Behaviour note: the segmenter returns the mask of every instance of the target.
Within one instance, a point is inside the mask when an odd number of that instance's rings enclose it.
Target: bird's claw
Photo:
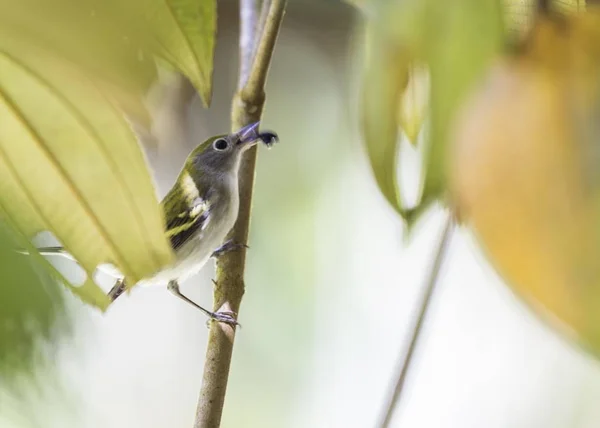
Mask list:
[[[228,252],[236,250],[243,249],[241,248],[249,249],[248,245],[242,243],[238,243],[231,240],[225,242],[222,246],[217,249],[212,253],[212,257],[217,258]]]
[[[228,324],[235,328],[237,326],[241,327],[241,325],[236,319],[237,314],[235,312],[227,311],[220,312],[215,312],[211,313],[209,320],[207,322],[207,327],[210,327],[210,323],[213,321]]]

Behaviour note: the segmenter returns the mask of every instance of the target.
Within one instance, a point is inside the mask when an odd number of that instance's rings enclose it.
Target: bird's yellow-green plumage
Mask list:
[[[143,279],[140,283],[169,285],[170,290],[179,293],[177,284],[200,270],[217,249],[221,248],[228,233],[236,221],[239,205],[238,172],[242,154],[250,147],[260,140],[269,146],[278,139],[275,133],[258,133],[258,122],[243,128],[236,133],[211,137],[195,148],[188,157],[175,183],[160,203],[164,215],[165,231],[176,257],[173,264],[165,267],[151,277]],[[127,288],[121,279],[108,294],[113,301]],[[39,251],[44,254],[54,254],[69,255],[61,247],[48,247]]]

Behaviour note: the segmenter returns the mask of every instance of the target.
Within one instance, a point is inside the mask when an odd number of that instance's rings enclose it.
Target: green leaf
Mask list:
[[[106,95],[78,70],[42,52],[13,45],[12,49],[0,50],[0,182],[0,205],[5,214],[29,239],[45,229],[51,231],[86,270],[88,277],[83,287],[70,287],[85,301],[102,309],[107,307],[108,299],[91,278],[95,268],[102,263],[111,263],[121,270],[131,285],[150,275],[172,260],[173,255],[164,233],[164,224],[143,154],[130,128]]]
[[[408,80],[409,58],[393,45],[386,43],[385,36],[373,29],[368,39],[369,57],[363,78],[362,95],[362,130],[371,166],[378,185],[386,199],[403,218],[407,214],[401,197],[397,174],[399,141],[400,96]]]
[[[217,14],[216,0],[143,0],[146,18],[150,23],[155,39],[155,49],[158,54],[188,77],[199,92],[205,106],[210,105],[212,92],[212,80]]]
[[[446,181],[446,147],[449,129],[455,114],[465,96],[480,77],[495,55],[501,51],[503,34],[501,5],[498,0],[458,0],[451,2],[436,0],[406,0],[399,2],[371,1],[368,5],[371,28],[374,34],[367,44],[370,50],[363,82],[363,130],[372,167],[381,190],[387,199],[410,225],[433,202],[444,195]],[[428,109],[429,126],[424,146],[423,187],[421,199],[415,207],[409,209],[403,204],[399,190],[397,165],[399,116],[400,101],[409,69],[415,64],[424,65],[429,70],[430,82]]]

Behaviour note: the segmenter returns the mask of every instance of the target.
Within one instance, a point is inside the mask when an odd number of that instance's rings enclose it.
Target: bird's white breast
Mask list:
[[[152,277],[141,281],[139,285],[165,285],[171,280],[176,280],[180,283],[191,276],[199,272],[210,258],[213,252],[222,245],[228,233],[232,228],[236,221],[239,209],[239,196],[237,176],[233,176],[226,185],[220,198],[224,198],[210,207],[210,214],[207,222],[200,232],[180,247],[176,252],[176,260],[172,265],[162,270]]]

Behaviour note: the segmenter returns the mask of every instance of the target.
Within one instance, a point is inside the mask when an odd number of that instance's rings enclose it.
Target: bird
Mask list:
[[[200,310],[212,320],[238,326],[235,313],[226,311],[214,312],[207,310],[181,293],[179,284],[200,271],[211,257],[218,257],[229,251],[236,250],[247,246],[225,239],[237,220],[239,208],[239,197],[238,176],[242,155],[251,147],[261,141],[269,148],[279,140],[275,132],[259,132],[259,121],[243,127],[235,133],[212,136],[196,147],[188,156],[175,182],[159,204],[165,218],[165,232],[175,256],[174,262],[155,273],[150,277],[141,279],[138,284],[150,285],[167,283],[167,288],[171,293]],[[114,270],[110,273],[118,278],[108,295],[110,301],[115,301],[128,287],[119,272]],[[61,255],[75,260],[62,246],[37,248],[38,252],[43,255]]]

